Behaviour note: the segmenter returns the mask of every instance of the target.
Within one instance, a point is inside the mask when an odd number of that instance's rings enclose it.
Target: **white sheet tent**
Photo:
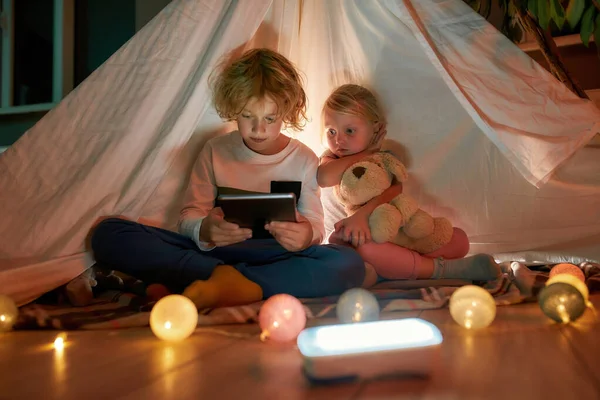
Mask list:
[[[589,145],[600,125],[600,111],[591,103],[575,96],[460,0],[381,0],[377,1],[267,0],[239,1],[209,0],[175,0],[0,157],[0,292],[23,304],[71,280],[94,263],[86,248],[86,237],[98,217],[115,214],[174,229],[190,166],[202,143],[210,136],[227,130],[212,110],[206,82],[211,69],[225,52],[263,46],[276,49],[294,61],[305,74],[312,121],[298,138],[319,153],[323,150],[320,138],[319,119],[321,103],[334,86],[351,81],[368,84],[378,92],[389,113],[389,146],[409,165],[411,177],[406,189],[431,213],[446,216],[469,233],[473,251],[493,252],[499,259],[558,262],[600,261],[600,148]],[[336,216],[335,204],[323,198],[329,222]]]

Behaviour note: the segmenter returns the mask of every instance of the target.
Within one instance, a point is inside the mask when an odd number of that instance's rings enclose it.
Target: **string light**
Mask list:
[[[263,341],[269,339],[278,342],[287,342],[296,339],[298,335],[304,328],[306,324],[306,314],[302,303],[294,297],[286,294],[279,294],[269,298],[261,307],[258,318],[261,331],[260,339]]]
[[[54,341],[53,344],[54,349],[58,352],[62,352],[65,346],[66,342],[67,335],[64,333],[58,334]]]
[[[158,338],[166,341],[175,342],[183,340],[190,336],[196,328],[198,321],[198,312],[196,307],[190,299],[181,295],[169,295],[159,300],[153,307],[150,316],[150,326],[152,331]]]
[[[455,322],[467,329],[479,329],[489,326],[495,318],[496,314],[496,304],[492,295],[486,290],[478,286],[472,285],[467,285],[458,289],[452,294],[449,304],[450,313]]]
[[[557,275],[562,274],[567,274],[572,275],[577,278],[582,282],[585,283],[585,276],[581,268],[575,265],[567,263],[562,263],[554,266],[551,270],[549,274],[549,278],[552,278]]]
[[[584,314],[586,307],[591,307],[589,300],[589,291],[587,287],[580,278],[575,275],[567,273],[561,273],[553,276],[547,281],[545,286],[540,292],[538,298],[538,302],[543,313],[554,321],[561,323],[569,323],[578,319]]]
[[[580,292],[586,304],[588,303],[589,295],[589,290],[584,282],[575,276],[570,274],[559,274],[552,277],[547,280],[545,286],[551,285],[555,283],[564,283],[572,286]]]
[[[18,308],[13,300],[9,297],[5,295],[0,295],[0,332],[6,332],[11,330],[16,322],[19,314]]]
[[[361,288],[353,288],[343,293],[338,300],[336,307],[337,318],[343,323],[371,322],[379,319],[380,309],[379,304],[375,296],[370,292]]]

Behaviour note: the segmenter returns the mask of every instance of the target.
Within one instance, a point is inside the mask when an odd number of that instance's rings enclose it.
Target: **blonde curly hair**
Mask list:
[[[382,126],[386,124],[386,120],[384,112],[379,102],[373,92],[363,86],[355,84],[345,84],[336,88],[325,101],[322,112],[329,111],[356,116],[367,120],[374,124],[381,124]]]
[[[248,50],[240,57],[232,61],[226,59],[214,72],[209,81],[213,95],[213,102],[219,117],[229,121],[235,120],[241,113],[248,102],[253,98],[263,99],[268,96],[277,104],[278,112],[277,118],[281,118],[286,127],[298,131],[302,130],[306,121],[307,98],[303,88],[301,76],[293,64],[284,56],[274,51],[263,48]]]

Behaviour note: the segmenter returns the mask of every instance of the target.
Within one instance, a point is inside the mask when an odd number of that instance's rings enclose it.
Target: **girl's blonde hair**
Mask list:
[[[307,100],[300,75],[292,63],[284,56],[274,51],[265,48],[250,50],[244,53],[240,58],[227,62],[222,63],[221,68],[216,69],[217,74],[211,77],[210,84],[213,94],[213,102],[219,116],[227,121],[235,120],[241,113],[251,98],[263,99],[268,96],[278,105],[278,118],[281,117],[285,126],[297,131],[301,131],[306,121],[306,114]]]
[[[327,110],[343,114],[351,115],[366,119],[375,124],[379,123],[383,126],[386,122],[384,112],[379,102],[374,94],[368,89],[362,86],[354,84],[345,84],[335,89],[328,97],[323,107],[323,113]]]

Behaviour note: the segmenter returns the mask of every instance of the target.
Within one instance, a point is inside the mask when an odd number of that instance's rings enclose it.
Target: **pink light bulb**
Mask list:
[[[294,297],[286,294],[279,294],[269,298],[262,306],[259,313],[259,325],[262,331],[261,336],[261,340],[269,339],[278,342],[286,342],[296,339],[298,335],[304,328],[306,324],[306,316],[304,308],[300,301]]]
[[[568,274],[574,276],[580,280],[585,283],[585,276],[581,268],[575,265],[567,263],[558,264],[551,269],[549,276],[551,278],[559,274]]]

